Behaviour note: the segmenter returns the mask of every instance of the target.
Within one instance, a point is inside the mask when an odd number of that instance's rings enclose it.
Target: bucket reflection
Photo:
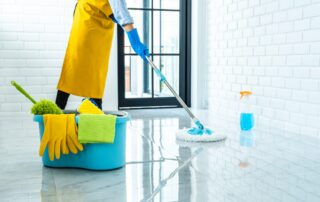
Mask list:
[[[254,147],[254,137],[255,135],[253,131],[241,131],[240,134],[240,158],[239,167],[242,168],[246,168],[250,166],[249,159],[252,151],[252,147]]]

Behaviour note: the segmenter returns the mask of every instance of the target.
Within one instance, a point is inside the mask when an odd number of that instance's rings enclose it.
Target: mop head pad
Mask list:
[[[211,130],[207,128],[204,127],[200,122],[196,122],[196,127],[190,128],[184,128],[180,130],[176,133],[176,138],[179,140],[194,142],[212,142],[221,141],[226,139],[226,136],[222,135],[219,135],[215,133]]]
[[[202,135],[196,134],[190,134],[189,131],[193,129],[184,128],[178,131],[177,130],[176,137],[179,140],[194,142],[213,142],[222,141],[226,139],[226,136],[222,135],[219,135],[213,132],[214,133],[209,134],[203,133]]]
[[[181,147],[193,148],[204,147],[202,148],[218,149],[225,146],[225,141],[216,141],[212,142],[204,141],[188,141],[177,139],[176,140],[176,144],[180,146]]]

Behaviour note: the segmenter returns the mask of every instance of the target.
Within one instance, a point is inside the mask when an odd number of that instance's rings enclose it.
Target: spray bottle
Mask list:
[[[253,113],[250,108],[250,97],[252,94],[252,92],[250,91],[242,91],[240,92],[241,98],[240,96],[241,104],[240,122],[240,126],[241,130],[246,131],[250,131],[254,126],[254,118]]]

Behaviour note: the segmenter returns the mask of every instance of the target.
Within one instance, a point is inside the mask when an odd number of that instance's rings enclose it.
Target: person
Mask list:
[[[74,12],[74,17],[66,52],[62,69],[57,87],[56,103],[61,109],[65,109],[70,94],[90,98],[102,110],[102,101],[106,80],[108,69],[108,65],[110,53],[114,30],[114,24],[117,23],[123,28],[127,35],[131,46],[135,52],[144,60],[149,56],[149,50],[140,40],[137,30],[134,26],[134,22],[127,8],[126,0],[78,0]]]

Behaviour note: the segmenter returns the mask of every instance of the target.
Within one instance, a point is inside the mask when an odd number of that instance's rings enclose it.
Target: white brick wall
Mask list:
[[[232,121],[239,121],[239,90],[251,90],[254,94],[251,101],[258,124],[270,126],[276,125],[291,131],[300,132],[308,131],[308,136],[320,137],[320,2],[313,0],[207,0],[207,10],[208,42],[209,46],[208,57],[209,79],[209,109],[214,111],[221,112],[223,117]]]
[[[64,55],[67,42],[72,21],[72,15],[75,1],[52,0],[48,1],[34,0],[27,1],[19,0],[0,0],[0,93],[1,97],[0,102],[0,111],[1,115],[16,113],[21,114],[25,113],[30,110],[31,104],[11,86],[9,85],[11,80],[15,80],[19,83],[32,95],[37,99],[44,98],[55,99],[56,85]],[[71,98],[75,102],[77,99]]]
[[[0,0],[0,115],[15,114],[26,114],[30,109],[31,103],[17,92],[14,88],[9,85],[11,80],[15,80],[21,84],[35,99],[46,98],[54,100],[56,95],[56,87],[62,64],[73,17],[73,12],[76,0],[27,0]],[[108,99],[104,101],[105,108],[117,108],[117,95],[112,86],[116,85],[116,55],[112,52],[111,65],[114,69],[109,68],[109,77],[115,84],[108,84],[110,92],[104,94]],[[67,108],[75,108],[81,100],[80,98],[71,96]]]

